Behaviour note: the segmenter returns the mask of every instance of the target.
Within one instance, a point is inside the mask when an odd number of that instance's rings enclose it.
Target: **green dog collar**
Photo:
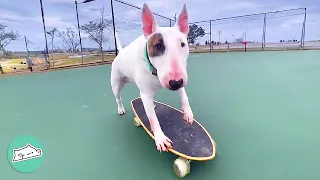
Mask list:
[[[146,42],[146,47],[144,53],[145,58],[148,69],[150,70],[152,74],[157,76],[157,70],[151,63],[148,55],[147,48],[147,44]]]

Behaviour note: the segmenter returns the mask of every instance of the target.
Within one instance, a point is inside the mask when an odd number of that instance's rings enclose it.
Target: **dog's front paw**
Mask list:
[[[121,115],[125,114],[125,110],[124,107],[118,107],[118,114]]]
[[[155,143],[157,148],[160,152],[163,151],[168,151],[168,148],[171,147],[172,147],[172,141],[166,136],[164,134],[161,130],[154,132],[155,139]]]
[[[184,107],[182,110],[184,114],[183,118],[187,123],[192,124],[194,119],[193,117],[193,113],[190,107],[191,106],[187,107]]]

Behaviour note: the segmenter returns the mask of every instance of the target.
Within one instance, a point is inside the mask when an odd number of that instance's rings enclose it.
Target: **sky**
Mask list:
[[[201,21],[250,14],[298,8],[307,8],[306,35],[305,40],[320,40],[320,0],[255,0],[148,0],[144,1],[140,0],[124,0],[124,1],[142,8],[142,3],[147,3],[152,12],[174,19],[175,13],[180,13],[184,3],[186,3],[189,16],[189,22]],[[19,40],[14,41],[7,46],[7,49],[14,51],[25,51],[24,36],[30,41],[29,50],[43,50],[45,47],[45,41],[39,0],[0,0],[0,23],[5,24],[8,30],[13,30],[19,32],[20,36]],[[244,32],[246,32],[246,40],[261,42],[263,27],[263,15],[233,20],[212,21],[211,28],[212,40],[219,41],[218,31],[221,31],[220,37],[220,41],[233,41],[234,39],[243,37]],[[301,34],[302,24],[304,17],[303,10],[286,13],[271,14],[267,16],[266,42],[278,42],[282,39],[286,40],[293,39],[300,40]],[[70,26],[77,34],[77,21],[74,0],[43,0],[43,4],[46,29],[48,31],[53,28],[60,30],[64,30]],[[137,37],[142,34],[141,23],[141,10],[114,1],[114,9],[116,29],[121,40],[122,45],[126,45]],[[104,14],[106,18],[111,19],[111,11],[110,0],[96,0],[92,2],[78,5],[80,26],[96,18],[99,18],[101,8],[104,7]],[[111,26],[104,33],[110,39],[102,45],[105,50],[114,49],[113,30]],[[207,35],[197,40],[201,43],[210,39],[209,34],[210,30],[209,22],[197,24],[206,30]],[[96,44],[90,41],[85,33],[82,31],[83,47],[98,47]],[[169,26],[171,22],[167,19],[155,16],[157,23],[161,26]],[[57,36],[54,41],[55,48],[62,47],[62,42]],[[48,36],[49,50],[51,47],[50,40]]]

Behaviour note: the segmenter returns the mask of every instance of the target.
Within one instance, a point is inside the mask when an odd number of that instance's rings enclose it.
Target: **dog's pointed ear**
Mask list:
[[[187,35],[189,31],[188,18],[188,14],[186,6],[186,4],[184,4],[183,8],[179,16],[175,25],[181,32]]]
[[[145,37],[146,37],[153,33],[157,30],[158,26],[151,11],[146,3],[143,4],[142,13],[142,22],[143,30]]]

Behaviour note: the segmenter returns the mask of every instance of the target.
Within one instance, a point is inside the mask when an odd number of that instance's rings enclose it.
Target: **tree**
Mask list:
[[[190,25],[189,26],[188,41],[189,44],[194,44],[196,41],[198,37],[203,37],[205,34],[205,32],[203,28],[202,27],[198,27],[198,25],[194,24]]]
[[[107,38],[104,34],[104,29],[105,29],[111,25],[112,21],[109,19],[105,19],[104,16],[104,6],[101,10],[101,17],[98,19],[92,20],[88,22],[88,23],[81,26],[81,30],[82,30],[87,34],[89,35],[89,39],[94,42],[98,44],[100,51],[102,60],[103,62],[103,43],[109,41],[108,36]]]
[[[243,42],[243,38],[242,37],[240,38],[235,39],[235,43],[241,44]]]
[[[54,51],[54,41],[55,33],[58,31],[57,28],[52,28],[54,29],[50,29],[52,30],[45,32],[49,35],[50,39],[51,48],[52,54]]]
[[[20,35],[19,34],[18,32],[15,32],[11,30],[12,31],[6,32],[5,29],[7,26],[3,24],[0,24],[0,51],[2,51],[4,56],[9,56],[10,52],[5,49],[7,45],[11,43],[11,41],[18,40]]]
[[[57,36],[66,44],[67,48],[68,51],[72,51],[73,55],[75,54],[76,50],[80,43],[78,40],[78,37],[76,33],[69,27],[69,28],[65,29],[67,30],[58,31],[58,35]]]
[[[54,28],[52,29],[51,30],[46,32],[50,37],[51,41],[50,39],[51,49],[51,50],[52,56],[51,54],[53,65],[54,67],[54,55],[53,57],[54,49],[54,41],[55,33],[58,31],[57,28]],[[49,65],[50,63],[49,59],[48,57]]]

